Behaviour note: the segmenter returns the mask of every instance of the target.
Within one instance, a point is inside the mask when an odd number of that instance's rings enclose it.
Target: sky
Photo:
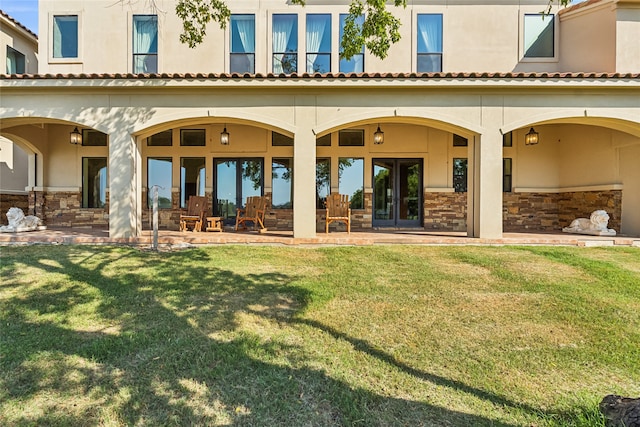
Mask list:
[[[38,34],[38,0],[0,0],[0,9],[29,29],[36,34]]]

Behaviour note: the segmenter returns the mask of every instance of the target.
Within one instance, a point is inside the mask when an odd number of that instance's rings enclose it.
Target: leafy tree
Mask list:
[[[351,0],[348,16],[345,21],[344,33],[341,42],[341,58],[350,59],[361,52],[363,45],[371,54],[383,60],[387,55],[390,46],[400,40],[400,21],[389,9],[385,0]],[[207,27],[210,22],[217,22],[222,29],[227,27],[231,13],[226,0],[178,0],[176,6],[176,14],[183,22],[183,30],[180,36],[180,41],[192,48],[202,43],[206,34]],[[554,4],[567,6],[572,0],[549,0],[548,5],[543,12],[549,14]],[[406,7],[408,0],[393,0],[393,8]],[[154,9],[158,10],[157,0],[146,0]],[[291,0],[292,4],[303,6],[307,0]],[[364,22],[359,25],[358,20],[359,16],[364,16]],[[123,3],[130,3],[137,0],[119,0]]]

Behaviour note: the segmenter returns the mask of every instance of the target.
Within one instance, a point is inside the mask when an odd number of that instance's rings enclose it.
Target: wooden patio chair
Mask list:
[[[344,222],[347,228],[347,232],[350,233],[350,225],[351,209],[348,195],[346,195],[335,193],[328,195],[325,203],[326,207],[326,214],[325,219],[326,223],[324,232],[329,233],[329,225],[333,222]]]
[[[195,232],[201,232],[205,216],[207,212],[208,204],[208,200],[206,196],[190,196],[188,200],[187,209],[187,214],[181,214],[179,222],[180,226],[180,231],[186,231],[191,228]]]
[[[239,227],[242,227],[245,231],[247,228],[246,222],[252,222],[255,230],[259,225],[261,234],[267,230],[264,224],[264,219],[265,213],[268,207],[267,198],[264,196],[252,196],[247,198],[246,204],[245,208],[237,208],[235,231],[238,231]]]

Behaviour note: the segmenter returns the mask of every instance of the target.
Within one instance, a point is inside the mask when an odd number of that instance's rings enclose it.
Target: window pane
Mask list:
[[[512,158],[503,158],[503,192],[512,192]]]
[[[328,135],[325,135],[316,139],[316,146],[331,146],[331,134],[326,134]]]
[[[204,129],[183,129],[180,131],[181,139],[181,146],[206,146],[206,135]]]
[[[327,14],[308,14],[306,21],[306,41],[307,63],[306,71],[309,73],[328,73],[331,69],[331,15]]]
[[[453,184],[455,192],[467,192],[467,158],[453,158]]]
[[[512,132],[509,132],[503,135],[503,147],[512,147]]]
[[[95,130],[89,129],[82,129],[82,146],[107,146],[107,135],[101,132]]]
[[[417,72],[438,72],[442,71],[442,60],[443,44],[442,40],[443,36],[442,18],[442,14],[419,14],[417,17]]]
[[[465,138],[456,134],[453,134],[453,146],[456,147],[464,147],[468,146],[468,140]]]
[[[364,159],[360,158],[339,158],[339,193],[349,195],[349,199],[351,202],[351,208],[356,209],[363,209],[364,207],[363,191],[364,181]]]
[[[242,198],[241,202],[243,207],[245,206],[247,197],[254,196],[262,196],[263,170],[263,164],[262,160],[252,159],[249,159],[241,161],[242,172],[241,183]]]
[[[324,209],[327,196],[330,194],[331,159],[316,159],[316,209]]]
[[[172,158],[148,158],[147,177],[147,193],[148,207],[152,207],[153,188],[154,184],[158,186],[158,208],[171,208],[172,168]]]
[[[254,15],[245,14],[247,15],[231,15],[230,22],[230,30],[231,34],[230,41],[231,44],[230,49],[231,54],[230,61],[230,71],[238,73],[254,73],[255,67],[255,20]]]
[[[341,58],[339,64],[339,71],[347,73],[352,72],[359,73],[364,72],[364,46],[363,46],[360,54],[356,54],[349,60]],[[346,19],[348,15],[346,14],[340,14],[340,31],[339,35],[341,44],[344,33],[344,28]],[[356,24],[361,27],[364,22],[364,16],[361,16],[356,19]],[[342,47],[340,51],[342,54]]]
[[[26,63],[25,59],[25,55],[12,48],[7,46],[6,71],[7,74],[25,74],[25,67]]]
[[[297,72],[297,47],[298,43],[297,36],[297,15],[285,14],[273,14],[273,21],[272,33],[273,44],[272,48],[273,54],[273,73],[284,73],[288,74]]]
[[[54,16],[53,35],[53,58],[78,58],[78,18],[75,14],[71,16]]]
[[[188,200],[190,196],[205,196],[205,157],[199,157],[197,158],[181,158],[181,192],[180,190],[181,199],[180,204],[181,208],[186,208]]]
[[[293,138],[276,132],[272,132],[272,146],[293,146],[294,142]]]
[[[147,139],[147,146],[172,146],[172,130],[168,130],[153,135]]]
[[[107,175],[107,158],[83,158],[82,161],[82,208],[101,208],[105,207],[106,203]]]
[[[272,207],[276,209],[288,209],[292,208],[292,183],[293,179],[292,158],[274,158],[272,161]]]
[[[364,146],[364,130],[358,129],[354,130],[343,130],[339,131],[339,146]]]
[[[158,60],[157,54],[158,52],[158,38],[157,15],[135,15],[133,18],[133,73],[155,73],[159,70],[157,66]]]
[[[529,57],[550,58],[554,57],[554,18],[553,14],[546,16],[543,14],[528,14],[524,16],[524,57]]]

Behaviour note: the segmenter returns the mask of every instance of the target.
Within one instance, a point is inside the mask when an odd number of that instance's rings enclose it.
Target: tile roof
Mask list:
[[[0,14],[8,20],[16,25],[25,31],[30,35],[34,37],[37,41],[38,37],[38,36],[28,28],[18,21],[9,15],[4,11],[0,9]]]
[[[548,79],[640,79],[640,73],[613,73],[591,72],[465,72],[405,73],[368,73],[303,73],[299,74],[247,73],[150,73],[143,74],[123,73],[108,73],[28,74],[0,74],[0,80],[119,80],[190,80],[194,79],[205,80],[266,80],[294,80],[311,79],[324,80],[341,79],[345,80],[368,79]]]

